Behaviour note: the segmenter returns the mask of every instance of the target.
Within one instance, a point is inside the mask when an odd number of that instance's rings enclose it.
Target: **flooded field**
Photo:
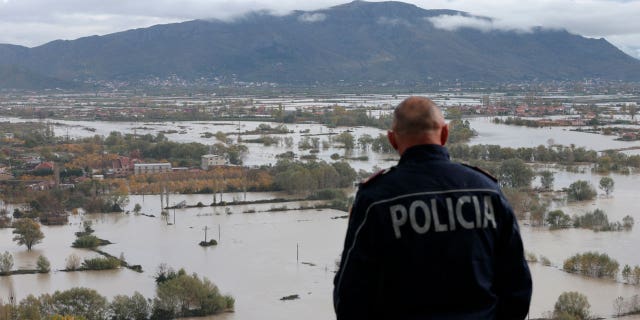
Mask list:
[[[137,196],[131,196],[126,210],[131,210],[137,202],[143,207],[142,212],[156,216],[113,214],[72,216],[69,226],[43,227],[46,238],[30,252],[12,242],[11,229],[0,229],[0,252],[9,251],[14,255],[16,268],[33,268],[39,255],[45,255],[51,262],[53,270],[64,269],[66,257],[73,253],[82,257],[95,256],[91,251],[70,248],[83,219],[93,221],[96,236],[115,242],[101,249],[115,256],[123,254],[129,263],[142,265],[144,273],[137,273],[127,269],[95,272],[53,272],[47,275],[27,275],[0,277],[0,298],[6,300],[12,294],[20,300],[29,294],[49,293],[78,286],[90,287],[109,297],[138,291],[149,298],[155,294],[154,274],[159,264],[163,263],[208,277],[219,286],[221,292],[233,295],[236,300],[236,312],[217,316],[212,319],[330,319],[334,317],[331,296],[336,261],[341,251],[347,220],[340,218],[346,213],[333,210],[301,210],[267,213],[273,204],[229,206],[230,214],[222,207],[210,207],[170,210],[168,220],[160,216],[160,196]],[[640,225],[629,232],[597,232],[575,229],[551,231],[522,224],[522,232],[526,250],[550,258],[553,268],[532,263],[534,290],[531,317],[538,317],[551,310],[559,294],[565,291],[579,291],[588,296],[592,312],[605,318],[613,315],[613,301],[617,296],[628,297],[640,293],[640,288],[609,280],[598,280],[569,274],[560,270],[563,260],[576,253],[592,250],[604,252],[623,264],[640,265],[640,255],[635,253],[640,244]],[[640,146],[640,142],[615,141],[612,137],[569,131],[562,128],[543,128],[539,129],[492,124],[488,118],[471,119],[471,127],[480,132],[471,144],[495,144],[512,147],[546,145],[550,139],[559,144],[581,146],[597,150]],[[112,131],[156,134],[164,130],[175,130],[182,133],[166,134],[171,141],[213,143],[215,138],[202,138],[204,132],[235,132],[255,129],[261,122],[180,122],[164,123],[55,121],[55,133],[60,136],[83,137],[108,134]],[[581,214],[596,208],[603,209],[614,222],[629,214],[640,222],[640,203],[637,198],[640,182],[640,175],[612,175],[615,181],[615,189],[611,197],[600,196],[592,201],[555,205],[570,214]],[[294,142],[292,149],[296,154],[306,154],[296,146],[303,130],[327,140],[327,133],[337,133],[350,129],[356,139],[364,133],[375,136],[385,131],[368,128],[330,128],[313,124],[288,125]],[[274,164],[276,155],[287,150],[283,147],[248,144],[249,152],[245,160],[246,165]],[[392,155],[355,150],[352,156],[367,155],[369,160],[349,162],[355,169],[372,170],[373,166],[386,167],[394,164]],[[586,171],[582,173],[556,172],[554,187],[557,191],[579,179],[587,180],[596,185],[602,176]],[[190,204],[212,202],[212,195],[171,195],[171,204],[184,200]],[[204,227],[208,229],[208,237],[221,240],[217,247],[203,248],[197,245],[204,237]],[[248,193],[246,200],[269,199],[288,195],[269,193]],[[329,161],[332,153],[345,154],[343,149],[330,147],[317,154],[320,159]],[[224,201],[245,200],[243,193],[224,194]],[[298,293],[300,300],[280,301],[281,297]],[[286,207],[295,208],[305,203],[289,202]],[[26,120],[4,118],[0,120],[21,121]],[[258,213],[242,213],[250,209]]]
[[[0,229],[0,250],[14,253],[17,268],[33,268],[38,255],[43,254],[50,259],[54,270],[65,268],[65,258],[73,252],[83,257],[96,255],[89,251],[70,247],[82,219],[93,220],[96,235],[115,243],[102,248],[113,255],[123,254],[129,263],[143,265],[144,274],[128,270],[79,272],[53,272],[48,275],[26,275],[0,278],[0,296],[7,297],[11,291],[18,297],[55,291],[80,286],[95,288],[105,295],[131,294],[136,290],[149,297],[154,295],[155,285],[153,277],[158,265],[163,263],[208,277],[217,284],[222,292],[232,294],[237,299],[236,312],[218,317],[224,319],[255,319],[269,315],[281,319],[296,319],[302,316],[312,319],[332,318],[331,292],[336,260],[340,253],[347,219],[333,219],[345,213],[332,210],[303,210],[288,212],[241,214],[249,208],[261,211],[270,209],[271,204],[231,206],[232,214],[226,214],[223,208],[197,208],[176,210],[176,225],[168,225],[165,218],[118,214],[87,215],[73,217],[70,225],[58,227],[43,227],[47,238],[30,253],[12,243],[10,229]],[[637,227],[633,232],[597,233],[587,230],[550,231],[523,226],[522,231],[527,250],[547,256],[556,266],[573,253],[588,250],[602,250],[623,263],[640,263],[638,255],[632,254],[640,240],[640,231]],[[618,296],[629,297],[640,292],[640,288],[606,280],[597,280],[565,273],[557,268],[533,264],[534,296],[531,311],[533,317],[551,309],[558,295],[564,291],[577,290],[587,295],[595,313],[605,316],[612,314],[613,299]],[[142,204],[144,213],[159,212],[159,196],[132,196],[128,210],[136,203]],[[204,238],[204,226],[209,228],[208,237],[221,240],[217,247],[202,248],[196,244]],[[175,201],[205,201],[210,195],[175,196]],[[278,299],[291,294],[300,294],[300,300],[283,302]],[[249,193],[248,199],[257,199],[273,195]],[[286,203],[292,209],[300,203]],[[173,213],[170,209],[169,222],[173,222]],[[299,249],[299,259],[296,261],[296,245]],[[621,194],[617,194],[621,201],[627,198]],[[587,209],[591,204],[582,204]]]

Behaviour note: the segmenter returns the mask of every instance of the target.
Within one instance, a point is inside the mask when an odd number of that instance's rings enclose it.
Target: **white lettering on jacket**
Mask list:
[[[410,203],[408,208],[402,204],[396,204],[389,207],[393,230],[396,238],[401,239],[403,228],[407,223],[416,234],[424,234],[430,231],[437,232],[455,231],[458,226],[464,229],[496,228],[495,213],[491,199],[491,196],[486,195],[482,197],[465,195],[458,198],[446,197],[443,202],[446,208],[446,215],[439,215],[439,211],[445,208],[438,208],[436,199],[432,198],[429,205],[423,200],[415,200]],[[473,213],[465,218],[464,213]],[[446,218],[447,221],[441,221],[441,218]]]

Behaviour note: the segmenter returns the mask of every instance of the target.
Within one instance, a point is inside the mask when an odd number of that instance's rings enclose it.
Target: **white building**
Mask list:
[[[172,171],[172,168],[171,163],[137,163],[135,164],[134,165],[134,174],[158,173],[164,172],[168,172]]]
[[[206,154],[201,157],[201,169],[203,170],[207,170],[211,167],[214,166],[218,166],[225,165],[226,161],[224,157],[219,155],[210,154]]]

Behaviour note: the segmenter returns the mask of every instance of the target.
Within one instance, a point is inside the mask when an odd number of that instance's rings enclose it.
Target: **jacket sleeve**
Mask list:
[[[334,279],[334,307],[338,320],[345,319],[367,319],[372,318],[372,308],[377,280],[378,260],[376,256],[375,235],[375,217],[368,211],[367,202],[358,193],[351,212],[339,269]]]
[[[529,307],[532,293],[532,281],[530,271],[524,255],[523,245],[517,221],[512,209],[502,195],[500,200],[505,211],[501,230],[497,247],[496,284],[496,292],[498,296],[498,315],[497,319],[511,320],[516,319],[525,319],[529,311]]]

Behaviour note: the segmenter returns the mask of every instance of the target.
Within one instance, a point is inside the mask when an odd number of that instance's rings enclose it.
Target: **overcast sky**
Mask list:
[[[252,10],[268,10],[278,14],[284,14],[292,10],[316,10],[347,2],[347,0],[201,0],[9,0],[0,0],[0,42],[34,47],[56,39],[74,39],[85,36],[98,35],[159,24],[206,18],[232,19]],[[425,9],[453,9],[494,18],[494,22],[489,24],[481,21],[462,21],[447,17],[433,21],[443,28],[454,28],[459,25],[488,29],[494,28],[526,30],[534,26],[553,28],[563,28],[575,33],[590,37],[604,38],[633,56],[640,58],[640,0],[429,0],[405,0]]]

